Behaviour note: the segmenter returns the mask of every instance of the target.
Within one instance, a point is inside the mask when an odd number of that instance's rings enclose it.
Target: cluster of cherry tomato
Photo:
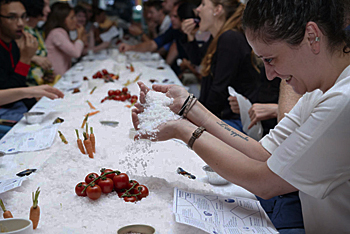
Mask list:
[[[128,88],[127,87],[123,87],[122,90],[116,89],[118,90],[109,90],[108,92],[108,96],[101,100],[101,104],[102,103],[106,100],[110,100],[123,101],[129,100],[132,104],[136,103],[138,99],[138,96],[134,95],[132,95],[128,92]]]
[[[96,173],[90,173],[85,177],[85,181],[77,184],[75,188],[75,193],[79,196],[88,197],[93,200],[99,199],[102,193],[108,194],[115,191],[121,199],[122,197],[125,202],[136,202],[148,196],[149,192],[148,188],[144,185],[140,184],[134,180],[129,180],[127,173],[122,173],[108,169],[103,168],[101,171],[101,176]]]

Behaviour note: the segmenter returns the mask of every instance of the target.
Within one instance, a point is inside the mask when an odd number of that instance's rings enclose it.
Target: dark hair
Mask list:
[[[21,1],[25,7],[26,8],[26,12],[28,17],[33,17],[35,18],[43,16],[43,9],[45,5],[44,0],[21,0]]]
[[[93,16],[92,17],[93,21],[96,21],[96,16],[98,16],[105,12],[106,11],[100,8],[93,8],[92,12],[93,10]]]
[[[56,28],[63,28],[68,32],[67,26],[65,24],[65,20],[70,13],[73,8],[67,3],[59,2],[55,2],[51,7],[51,11],[48,16],[45,24],[44,27],[45,36],[47,37],[49,35],[50,31]]]
[[[189,2],[185,2],[181,4],[180,4],[177,10],[177,13],[181,21],[187,19],[192,18],[196,18],[194,11],[197,7],[195,4]]]
[[[75,14],[82,12],[86,15],[87,13],[86,7],[85,9],[83,6],[79,5],[78,4],[75,8],[74,6],[74,10]]]
[[[295,46],[301,43],[305,34],[306,24],[311,21],[316,23],[322,32],[328,39],[328,46],[331,51],[335,51],[341,46],[344,52],[350,45],[350,39],[344,29],[347,25],[346,20],[349,15],[349,0],[249,0],[246,7],[243,17],[243,27],[252,31],[254,36],[268,43],[277,40],[283,40],[290,44]]]
[[[146,2],[146,6],[149,7],[153,7],[158,11],[162,10],[162,1],[156,0],[152,0],[154,1],[150,1]]]
[[[1,9],[1,5],[6,4],[8,4],[12,2],[21,2],[23,4],[22,0],[0,0],[0,11]]]

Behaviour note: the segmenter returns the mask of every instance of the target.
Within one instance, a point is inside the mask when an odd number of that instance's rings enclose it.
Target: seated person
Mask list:
[[[1,16],[0,21],[0,89],[4,89],[26,87],[26,77],[30,68],[30,65],[32,58],[35,54],[38,47],[38,43],[35,37],[28,33],[23,31],[24,27],[24,22],[28,19],[24,5],[19,1],[7,1],[1,0],[0,3]],[[27,112],[36,102],[36,100],[32,98],[25,98],[0,107],[0,119],[7,119],[17,121],[23,117],[23,113]]]
[[[27,84],[32,86],[33,85],[39,85],[45,83],[50,83],[54,82],[54,76],[52,72],[52,65],[47,56],[47,50],[44,41],[42,33],[37,27],[38,21],[46,21],[47,16],[50,12],[49,0],[23,0],[22,2],[26,8],[28,19],[25,26],[24,30],[32,35],[37,39],[38,43],[38,48],[35,55],[33,56],[30,69],[27,76]]]
[[[52,5],[52,10],[48,17],[47,21],[44,26],[44,30],[46,37],[45,42],[48,52],[48,57],[53,65],[55,75],[56,74],[63,75],[71,66],[71,59],[80,57],[83,51],[85,45],[86,37],[85,31],[83,26],[79,26],[76,21],[75,14],[73,8],[67,3],[57,2]],[[77,29],[78,34],[77,39],[74,43],[70,40],[68,31]]]

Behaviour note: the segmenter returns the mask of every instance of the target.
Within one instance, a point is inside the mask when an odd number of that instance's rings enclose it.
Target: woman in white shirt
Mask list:
[[[350,229],[349,215],[350,211],[350,141],[348,136],[350,132],[349,118],[350,113],[350,36],[344,29],[348,25],[347,18],[350,6],[348,1],[336,0],[315,1],[311,0],[273,0],[267,1],[249,0],[243,18],[247,40],[255,52],[264,62],[268,79],[280,78],[286,81],[298,94],[304,94],[295,106],[268,135],[258,142],[233,129],[210,113],[199,102],[195,102],[183,88],[172,85],[166,86],[154,85],[152,89],[165,93],[175,99],[170,109],[177,114],[183,106],[187,119],[168,122],[160,126],[156,140],[160,141],[176,138],[185,141],[208,164],[223,177],[265,199],[299,190],[306,233],[348,233]],[[138,126],[138,115],[144,108],[138,103],[132,114],[134,126]],[[144,103],[148,88],[140,82],[141,91],[140,100]],[[149,137],[143,134],[142,138]]]

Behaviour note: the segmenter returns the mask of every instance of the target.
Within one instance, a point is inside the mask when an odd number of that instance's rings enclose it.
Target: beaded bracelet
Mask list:
[[[198,139],[206,129],[202,126],[200,127],[199,127],[193,132],[191,137],[188,143],[188,146],[191,150],[196,139]]]
[[[187,118],[187,115],[193,106],[194,106],[198,99],[194,97],[189,103],[185,109],[184,114],[183,112],[183,117],[186,118]]]

